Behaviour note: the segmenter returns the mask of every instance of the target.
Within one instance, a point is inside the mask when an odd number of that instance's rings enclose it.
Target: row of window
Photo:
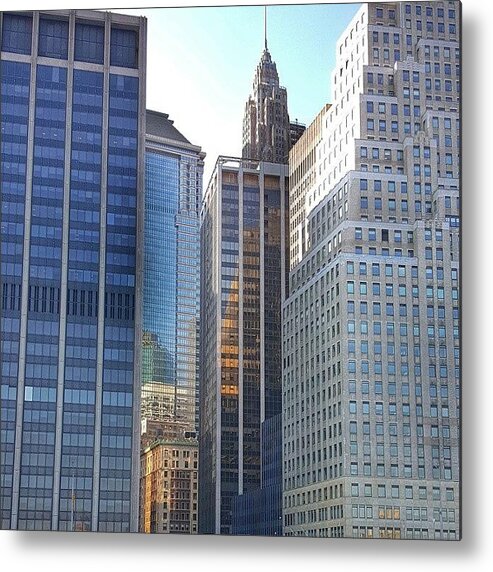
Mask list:
[[[432,6],[425,6],[425,15],[432,18],[435,12],[436,17],[440,19],[445,17],[445,8],[441,7],[436,7],[436,9]],[[422,5],[416,3],[415,5],[407,4],[405,6],[405,15],[412,15],[412,6],[414,6],[414,12],[417,16],[421,16],[423,11]],[[447,14],[449,19],[456,19],[456,13],[455,9],[448,9]],[[377,11],[378,14],[378,8]]]
[[[41,16],[39,22],[39,32],[37,52],[39,56],[61,59],[68,59],[68,53],[69,21]],[[105,34],[104,24],[75,23],[75,36],[74,59],[78,61],[100,64],[104,64]],[[4,13],[3,18],[2,41],[2,51],[30,55],[32,43],[32,16]],[[136,31],[119,27],[112,25],[110,36],[110,64],[116,66],[136,68],[138,61],[138,36]]]
[[[351,483],[351,496],[355,497],[360,496],[360,489],[365,497],[372,497],[374,484],[365,484],[361,486],[359,483]],[[392,497],[399,489],[399,485],[395,485],[377,484],[377,496],[380,498]],[[404,499],[413,499],[415,492],[413,486],[409,485],[404,485]],[[442,500],[451,502],[455,500],[455,493],[453,487],[447,487],[445,490],[445,499]],[[442,493],[439,487],[432,487],[432,500],[441,500]],[[415,487],[418,489],[416,498],[426,499],[427,491],[426,487]],[[386,495],[388,491],[390,494]]]

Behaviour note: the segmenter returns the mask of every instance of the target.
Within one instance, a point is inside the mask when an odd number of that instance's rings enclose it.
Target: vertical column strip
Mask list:
[[[67,316],[68,258],[69,234],[70,206],[71,160],[72,105],[73,99],[74,38],[75,34],[75,13],[71,11],[69,17],[68,56],[66,107],[66,114],[64,168],[64,179],[61,268],[60,306],[57,393],[55,443],[52,518],[52,530],[58,530],[60,487],[61,454],[62,446],[63,411],[64,395],[66,326]]]
[[[238,174],[238,275],[238,494],[243,494],[244,462],[244,417],[243,413],[244,401],[244,391],[243,368],[244,353],[243,348],[244,341],[243,306],[244,297],[243,286],[243,244],[244,238],[243,234],[244,230],[243,219],[243,198],[244,194],[243,189],[244,184],[243,171],[243,162],[240,163]]]
[[[215,491],[216,495],[215,504],[215,534],[220,534],[221,530],[221,471],[222,467],[221,446],[222,421],[221,398],[221,360],[222,340],[221,336],[222,328],[222,311],[221,298],[222,292],[221,269],[222,231],[222,162],[218,159],[216,180],[217,186],[216,198],[217,204],[216,211],[217,239],[215,247],[216,253],[217,275],[217,308],[216,313],[217,317],[216,328],[217,341],[216,360],[217,375],[216,382],[216,455],[215,464],[216,482]]]
[[[29,273],[30,263],[30,236],[31,228],[34,138],[36,87],[36,80],[37,42],[39,26],[39,12],[33,12],[31,55],[30,62],[31,67],[30,74],[28,133],[26,174],[23,257],[21,305],[21,311],[19,335],[19,352],[17,394],[15,443],[12,492],[11,529],[17,529],[18,520],[20,475],[23,418],[26,355],[27,333]]]
[[[139,120],[137,181],[136,260],[135,295],[134,326],[135,330],[134,345],[134,370],[132,424],[133,428],[132,441],[130,514],[130,532],[137,532],[139,524],[140,467],[140,436],[141,428],[140,424],[141,404],[141,356],[142,340],[143,310],[144,234],[145,180],[145,154],[146,120],[145,94],[146,84],[145,80],[146,72],[146,19],[141,17],[139,31],[139,93]]]
[[[286,297],[286,280],[285,276],[286,272],[286,255],[285,257],[286,249],[285,247],[286,243],[286,207],[287,207],[285,199],[285,180],[287,167],[283,166],[280,173],[280,197],[281,219],[281,303],[281,309]]]
[[[96,366],[95,424],[94,433],[93,495],[91,531],[98,531],[99,509],[100,473],[102,406],[103,367],[104,359],[104,327],[105,293],[106,238],[107,192],[109,103],[109,85],[111,14],[105,13],[105,33],[104,56],[102,139],[101,181],[100,230],[100,235],[99,239],[100,245],[99,272],[98,299],[97,361]]]
[[[265,314],[265,265],[264,261],[265,247],[265,229],[264,206],[265,180],[264,163],[261,161],[259,178],[260,184],[260,211],[259,215],[260,239],[260,267],[259,271],[260,283],[260,425],[265,419]],[[262,451],[262,439],[261,441],[261,453]],[[259,430],[261,435],[261,424]]]

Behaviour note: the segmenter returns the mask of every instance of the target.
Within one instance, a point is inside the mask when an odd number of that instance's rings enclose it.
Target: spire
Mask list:
[[[266,52],[268,50],[267,41],[267,7],[265,4],[264,9],[264,44]]]

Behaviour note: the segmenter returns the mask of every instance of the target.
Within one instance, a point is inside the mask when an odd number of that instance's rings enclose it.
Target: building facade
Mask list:
[[[260,465],[261,423],[281,412],[281,301],[285,294],[288,263],[285,236],[287,229],[287,166],[223,157],[219,157],[204,197],[201,219],[201,291],[200,452],[200,512],[199,533],[231,534],[232,497],[260,487],[261,481]]]
[[[205,152],[190,143],[176,128],[167,114],[147,110],[146,120],[144,265],[142,359],[142,417],[158,421],[176,421],[187,425],[189,431],[196,431],[198,422],[198,339],[200,275],[199,271],[200,251],[199,222]]]
[[[252,92],[245,105],[243,129],[242,158],[277,163],[287,164],[289,151],[291,144],[291,128],[288,111],[286,88],[280,86],[277,67],[268,50],[266,40],[265,47],[255,73]],[[295,131],[295,124],[292,129]]]
[[[145,105],[146,19],[108,13],[84,11],[1,13],[1,72],[2,286],[1,336],[2,340],[1,432],[1,528],[46,530],[137,531],[138,524],[138,497],[141,316],[141,267]]]
[[[306,192],[308,249],[290,274],[289,296],[283,307],[283,524],[285,535],[382,538],[453,539],[460,538],[459,485],[460,366],[459,295],[460,4],[456,2],[364,3],[338,42],[333,103],[322,118],[322,135],[316,151],[316,179]]]
[[[307,191],[315,184],[318,163],[316,155],[320,148],[322,133],[322,121],[331,105],[326,104],[311,124],[300,136],[291,149],[289,155],[289,182],[290,186],[289,197],[289,237],[290,259],[290,269],[297,265],[306,253],[308,246],[308,241],[306,225],[307,221],[305,204]]]
[[[234,497],[232,501],[232,535],[270,536],[282,536],[282,414],[278,414],[262,422],[261,435],[261,488],[254,489]]]
[[[302,124],[295,120],[294,122],[290,122],[290,149],[294,146],[306,130],[306,125]]]
[[[141,512],[140,531],[146,533],[193,534],[197,534],[198,514],[198,445],[195,438],[188,439],[182,436],[156,440],[143,449],[141,456]]]

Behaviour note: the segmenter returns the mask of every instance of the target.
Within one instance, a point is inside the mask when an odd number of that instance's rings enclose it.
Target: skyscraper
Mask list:
[[[140,530],[144,532],[169,533],[197,533],[198,423],[198,377],[200,258],[199,222],[205,153],[186,139],[176,128],[167,114],[148,110],[146,115],[144,269],[143,300],[143,341],[141,415],[142,428],[141,507]]]
[[[243,125],[243,137],[242,158],[251,159],[276,163],[287,163],[289,150],[291,145],[291,129],[287,104],[287,93],[286,88],[280,86],[276,63],[272,59],[267,46],[267,36],[265,36],[265,47],[255,73],[252,92],[245,105]]]
[[[316,153],[321,141],[322,133],[322,121],[331,105],[326,104],[314,120],[298,139],[296,144],[290,152],[289,161],[290,194],[289,211],[289,226],[290,269],[297,265],[305,254],[308,247],[306,207],[306,195],[309,189],[315,184],[318,163]]]
[[[321,140],[316,152],[317,176],[306,193],[308,250],[290,273],[289,296],[283,307],[283,411],[284,533],[288,535],[452,539],[460,537],[459,492],[459,408],[460,386],[459,355],[459,186],[460,6],[458,2],[364,3],[338,42],[333,103],[323,116]]]
[[[198,423],[198,334],[200,273],[199,269],[200,251],[199,221],[202,192],[202,182],[205,153],[197,146],[190,143],[178,130],[167,114],[147,110],[145,163],[146,169],[145,196],[144,274],[142,404],[142,415],[158,421],[175,421],[185,424],[189,431],[196,431]],[[154,408],[154,415],[148,402],[168,403],[168,407]]]
[[[288,266],[285,236],[287,228],[287,166],[225,157],[219,157],[204,197],[201,219],[201,325],[199,512],[199,533],[231,534],[231,503],[234,496],[260,487],[261,479],[260,455],[262,422],[281,412],[281,301],[284,296]]]
[[[143,176],[145,108],[146,20],[142,18],[82,10],[78,11],[1,13],[1,62],[2,298],[1,330],[2,358],[1,528],[50,530],[137,531],[138,515],[141,296]]]

